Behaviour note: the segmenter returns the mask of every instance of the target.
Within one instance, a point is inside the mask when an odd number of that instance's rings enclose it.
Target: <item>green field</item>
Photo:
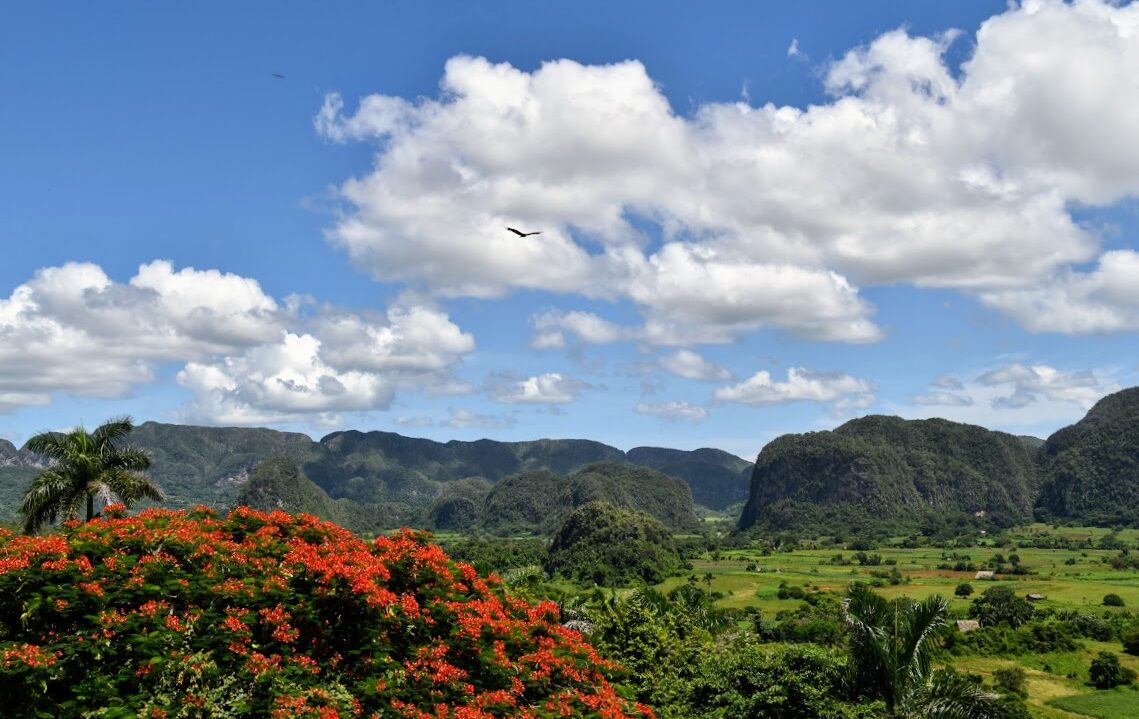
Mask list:
[[[1068,713],[1072,713],[1105,719],[1134,719],[1139,716],[1139,691],[1122,689],[1116,689],[1053,699],[1050,704]]]
[[[1018,595],[1043,594],[1046,598],[1035,605],[1041,609],[1070,610],[1099,614],[1139,609],[1139,570],[1115,570],[1103,560],[1119,555],[1117,551],[1020,548],[1005,546],[944,550],[930,547],[914,549],[883,547],[865,552],[882,558],[879,566],[844,565],[833,562],[836,553],[851,561],[856,552],[807,548],[766,553],[750,549],[725,550],[716,561],[709,556],[692,561],[692,572],[700,584],[723,594],[720,605],[740,609],[756,606],[766,617],[802,606],[802,600],[777,598],[781,583],[816,591],[843,592],[852,581],[882,582],[876,591],[888,597],[906,596],[921,598],[936,593],[949,599],[953,613],[964,618],[972,600],[954,596],[954,589],[964,581],[972,585],[978,595],[991,585],[1010,584]],[[1083,640],[1080,651],[1012,657],[964,657],[954,662],[955,667],[989,677],[998,668],[1019,665],[1027,669],[1028,704],[1036,717],[1074,719],[1085,716],[1107,719],[1139,717],[1139,690],[1097,691],[1087,684],[1087,672],[1092,658],[1100,651],[1115,652],[1123,664],[1139,672],[1139,657],[1122,654],[1120,643]],[[954,564],[953,551],[979,566],[998,553],[1019,555],[1021,566],[1033,573],[1022,576],[998,575],[997,580],[976,580],[976,572],[937,568],[939,564]],[[1109,530],[1062,527],[1056,534],[1078,540],[1102,537]],[[1124,608],[1102,607],[1103,596],[1115,592],[1124,599]],[[1054,532],[1042,524],[1012,532],[1012,537]],[[657,587],[665,591],[691,580],[688,575],[667,579]],[[886,573],[896,567],[904,579],[896,585],[872,573]],[[1139,531],[1127,530],[1118,536],[1129,543],[1139,537]]]

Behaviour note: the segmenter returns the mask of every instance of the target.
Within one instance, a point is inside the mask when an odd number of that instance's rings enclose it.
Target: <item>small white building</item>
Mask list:
[[[975,577],[976,580],[992,580],[996,577],[994,571],[985,570],[981,570],[976,572]]]

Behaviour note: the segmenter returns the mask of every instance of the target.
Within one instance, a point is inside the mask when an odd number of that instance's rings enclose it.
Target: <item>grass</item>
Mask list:
[[[1127,689],[1113,689],[1056,698],[1049,701],[1048,705],[1073,713],[1099,719],[1134,719],[1139,716],[1139,691]]]

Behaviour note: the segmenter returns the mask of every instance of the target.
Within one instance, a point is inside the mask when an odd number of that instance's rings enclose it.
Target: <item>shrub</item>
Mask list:
[[[1108,689],[1118,686],[1129,684],[1135,679],[1136,673],[1132,670],[1121,665],[1116,655],[1109,652],[1100,652],[1097,658],[1092,661],[1089,671],[1089,677],[1091,684],[1100,689]]]
[[[1027,690],[1025,689],[1026,671],[1021,667],[1017,666],[998,669],[993,672],[994,681],[999,688],[1003,690],[1017,695],[1023,697],[1027,697]]]
[[[130,706],[139,716],[207,716],[231,715],[297,719],[305,717],[389,715],[421,716],[420,707],[436,716],[637,716],[648,710],[619,698],[604,673],[615,670],[574,632],[563,627],[554,603],[533,605],[507,595],[496,578],[481,579],[472,567],[452,561],[439,547],[408,531],[365,542],[342,528],[309,515],[265,514],[239,507],[223,519],[204,507],[193,511],[147,510],[133,518],[109,508],[102,519],[84,524],[69,521],[59,534],[18,538],[0,530],[0,691],[7,716],[87,717]]]
[[[957,597],[967,597],[973,594],[975,590],[969,583],[962,583],[956,586],[954,593]]]
[[[1117,593],[1108,593],[1103,598],[1102,602],[1104,606],[1123,607],[1125,604],[1124,600]]]
[[[1139,655],[1139,629],[1125,634],[1122,639],[1123,649],[1125,653],[1133,655]]]

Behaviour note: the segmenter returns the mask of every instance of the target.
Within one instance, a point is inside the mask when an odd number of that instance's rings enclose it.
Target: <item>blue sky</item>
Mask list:
[[[0,435],[19,443],[35,432],[130,413],[137,420],[280,427],[321,435],[339,428],[380,429],[439,439],[588,437],[616,445],[717,446],[749,458],[779,433],[824,429],[866,413],[941,416],[1040,437],[1079,418],[1102,395],[1136,383],[1139,309],[1139,5],[967,2],[765,3],[516,3],[428,4],[200,3],[193,5],[25,3],[9,7],[0,34],[0,244]],[[543,232],[518,239],[505,226]]]

